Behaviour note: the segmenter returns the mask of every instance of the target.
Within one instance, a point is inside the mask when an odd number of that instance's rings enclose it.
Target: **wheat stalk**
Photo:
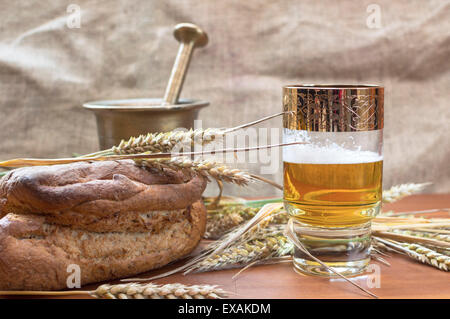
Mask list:
[[[96,298],[105,299],[220,299],[227,296],[228,293],[214,285],[195,285],[189,286],[177,283],[173,284],[159,285],[151,283],[147,284],[131,283],[126,284],[120,284],[112,285],[106,284],[99,286],[96,290],[90,291],[77,291],[79,290],[69,291],[0,291],[0,295],[16,295],[39,296],[57,296],[80,295],[89,295]]]
[[[434,233],[444,235],[450,235],[450,231],[449,229],[439,228],[436,229],[420,228],[419,227],[414,229],[415,231],[429,233]]]
[[[450,257],[428,248],[421,245],[408,243],[404,243],[398,242],[391,240],[387,240],[377,237],[375,237],[376,240],[388,246],[392,247],[421,262],[432,266],[441,270],[448,271],[450,270]]]
[[[403,242],[414,243],[445,249],[450,249],[450,242],[443,241],[435,239],[408,235],[396,232],[391,232],[393,231],[388,232],[372,231],[376,236],[380,236],[384,238],[390,239]]]
[[[389,232],[395,229],[402,229],[413,230],[420,229],[422,232],[426,229],[434,229],[438,228],[441,230],[434,230],[434,232],[443,230],[440,228],[450,227],[450,219],[448,218],[436,219],[438,218],[427,218],[410,216],[402,217],[396,217],[384,216],[380,215],[372,220],[372,231],[377,232]]]
[[[180,170],[188,174],[192,174],[193,172],[208,179],[210,177],[220,181],[232,183],[243,186],[254,180],[254,178],[247,173],[238,169],[230,168],[220,163],[213,161],[207,160],[193,161],[186,157],[174,157],[170,158],[147,159],[143,160],[139,159],[135,160],[137,165],[148,168],[156,168],[162,170],[167,169]]]
[[[425,230],[421,231],[413,230],[399,230],[397,229],[392,231],[393,233],[397,233],[411,236],[416,237],[428,239],[432,239],[450,243],[450,235],[437,232],[429,231]]]
[[[234,241],[236,243],[248,241],[255,239],[264,238],[268,236],[278,235],[283,233],[286,223],[289,218],[284,210],[279,209],[275,209],[271,214],[262,219],[259,223],[252,227],[239,238]]]
[[[211,128],[190,130],[186,132],[180,131],[174,132],[174,131],[163,133],[150,133],[136,137],[131,137],[128,141],[122,140],[119,145],[102,152],[107,152],[111,151],[116,154],[137,154],[147,152],[170,152],[177,145],[181,146],[186,145],[192,145],[192,143],[198,143],[204,146],[217,139],[217,137],[221,137],[227,134],[259,123],[268,120],[286,113],[287,112],[280,112],[259,119],[255,121],[250,122],[234,127],[226,129],[221,129]]]
[[[98,154],[87,157],[49,159],[25,158],[18,158],[0,162],[0,168],[15,168],[31,166],[56,165],[57,164],[66,164],[78,162],[106,161],[131,159],[132,160],[142,160],[168,158],[174,157],[197,156],[203,156],[216,154],[244,152],[279,147],[302,144],[308,144],[305,142],[293,142],[289,143],[284,143],[252,147],[232,148],[208,151],[187,152],[173,153],[151,153],[149,152],[137,154],[114,155],[102,154],[98,155]],[[260,180],[282,189],[282,186],[264,178],[255,175],[256,178]]]
[[[378,216],[387,217],[404,217],[413,218],[415,214],[416,215],[421,214],[430,214],[440,212],[450,212],[450,208],[440,208],[436,209],[431,209],[414,211],[400,212],[396,212],[391,210],[389,211],[384,211]]]
[[[124,155],[125,154],[138,154],[146,152],[156,153],[163,152],[171,152],[176,145],[182,146],[197,143],[203,146],[213,141],[218,137],[221,137],[227,134],[265,121],[289,112],[280,112],[259,119],[251,122],[246,123],[227,129],[223,128],[219,129],[215,128],[200,129],[190,130],[186,132],[182,131],[176,131],[153,133],[144,134],[137,137],[131,137],[127,140],[122,140],[120,144],[109,149],[85,155],[80,157],[86,158],[116,154]]]
[[[375,251],[378,253],[384,254],[385,256],[389,256],[385,253],[390,252],[401,253],[401,252],[389,246],[388,246],[380,241],[379,242],[375,236],[371,236],[371,251]]]
[[[383,191],[382,195],[382,199],[384,203],[391,203],[401,199],[404,197],[408,196],[421,191],[427,186],[431,184],[432,183],[422,183],[420,184],[410,183],[408,184],[403,184],[397,185],[392,187],[388,190]]]

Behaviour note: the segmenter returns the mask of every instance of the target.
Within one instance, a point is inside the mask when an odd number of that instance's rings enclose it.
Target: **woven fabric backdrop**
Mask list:
[[[241,0],[97,1],[74,0],[69,1],[1,1],[0,8],[0,112],[2,127],[0,131],[0,159],[16,157],[52,157],[91,152],[98,149],[96,126],[93,114],[83,109],[82,103],[90,100],[141,97],[162,97],[178,47],[172,33],[174,25],[181,22],[193,22],[205,29],[210,39],[208,46],[195,52],[181,96],[208,100],[212,104],[200,113],[204,128],[230,126],[252,120],[281,110],[281,87],[286,84],[313,83],[371,83],[385,85],[384,186],[407,182],[434,182],[428,192],[450,192],[450,102],[450,1],[401,0],[353,1],[314,0],[306,1]],[[244,193],[250,196],[265,196],[279,194],[266,185],[254,184]],[[69,4],[81,9],[81,28],[68,28]],[[227,194],[244,194],[237,187],[227,186]],[[274,119],[263,126],[281,127],[281,119]],[[276,174],[266,176],[282,183],[281,168]],[[251,164],[246,168],[258,174],[258,164]]]

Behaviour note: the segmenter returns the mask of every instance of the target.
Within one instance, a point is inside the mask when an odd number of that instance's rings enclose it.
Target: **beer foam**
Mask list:
[[[377,162],[383,160],[383,156],[376,152],[365,150],[361,150],[361,147],[352,145],[352,149],[346,148],[328,140],[321,143],[316,143],[312,141],[313,139],[304,131],[293,131],[285,129],[285,133],[283,136],[283,143],[299,142],[308,142],[311,144],[303,144],[287,146],[283,147],[283,161],[292,163],[305,164],[351,164]],[[353,140],[353,136],[349,136],[349,140]]]

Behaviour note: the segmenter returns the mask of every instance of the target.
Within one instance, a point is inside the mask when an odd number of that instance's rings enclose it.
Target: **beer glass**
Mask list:
[[[370,260],[370,221],[381,209],[383,155],[382,151],[384,90],[381,86],[367,85],[292,85],[283,88],[283,106],[285,113],[283,119],[283,142],[306,142],[306,144],[291,145],[283,148],[284,192],[284,206],[294,222],[294,231],[297,238],[311,254],[339,273],[346,275],[356,275],[364,271]],[[303,273],[326,276],[335,275],[297,248],[294,255],[294,267]]]

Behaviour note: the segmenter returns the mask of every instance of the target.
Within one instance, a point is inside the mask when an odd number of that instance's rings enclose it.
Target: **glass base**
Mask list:
[[[317,258],[329,267],[331,267],[337,272],[346,276],[355,276],[364,272],[370,261],[370,237],[371,233],[370,228],[370,222],[355,227],[335,228],[311,226],[300,222],[294,219],[294,229],[296,236],[309,252],[312,255]],[[326,268],[296,247],[293,260],[295,269],[305,274],[311,275],[331,277],[337,277],[337,275]]]
[[[364,273],[370,261],[370,258],[365,258],[367,259],[357,261],[349,262],[324,262],[328,267],[332,267],[335,271],[347,277],[357,276]],[[300,258],[293,258],[294,269],[303,274],[325,277],[332,277],[334,278],[339,276],[332,272],[328,270],[320,264],[316,262]]]

